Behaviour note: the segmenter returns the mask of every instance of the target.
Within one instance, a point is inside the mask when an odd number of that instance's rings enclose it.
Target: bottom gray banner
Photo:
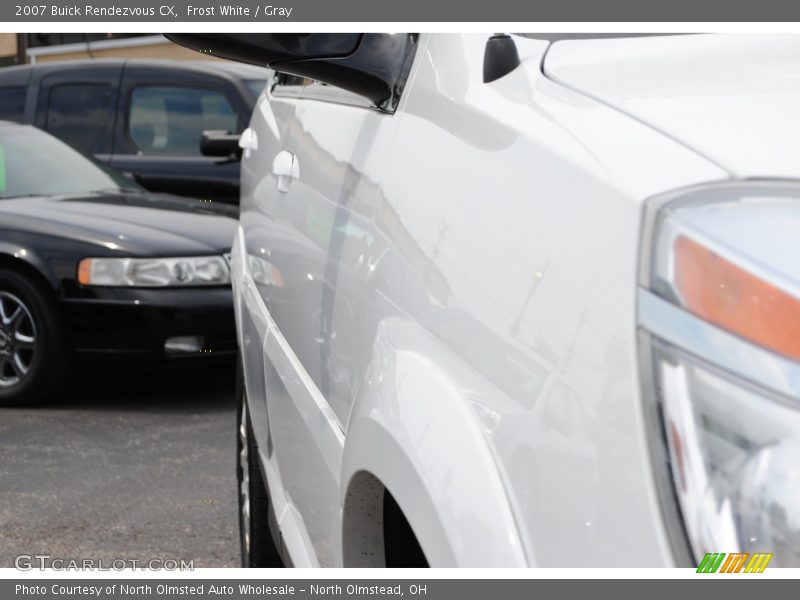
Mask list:
[[[655,580],[651,579],[623,580],[604,579],[600,580],[510,579],[499,580],[419,579],[339,579],[331,580],[303,579],[277,580],[146,580],[142,579],[120,580],[0,580],[0,599],[21,598],[61,600],[91,598],[114,599],[156,599],[167,598],[218,599],[288,598],[303,600],[323,598],[331,600],[418,597],[428,600],[469,600],[541,598],[543,593],[550,597],[600,599],[605,597],[656,600],[707,600],[710,594],[723,595],[728,600],[752,600],[755,594],[776,594],[796,592],[797,581],[747,576],[740,578],[728,576],[698,575],[696,579]]]

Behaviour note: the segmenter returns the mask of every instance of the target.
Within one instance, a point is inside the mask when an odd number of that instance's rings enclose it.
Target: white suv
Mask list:
[[[460,34],[179,34],[173,40],[220,56],[269,66],[279,72],[261,97],[244,136],[240,227],[233,246],[232,264],[242,371],[239,478],[244,565],[349,566],[667,566],[697,564],[706,552],[774,552],[773,566],[800,566],[800,165],[800,36],[669,36],[549,42],[532,36]]]

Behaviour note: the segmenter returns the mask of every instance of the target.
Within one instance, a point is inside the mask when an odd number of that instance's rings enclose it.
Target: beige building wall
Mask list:
[[[160,36],[148,36],[141,38],[127,38],[119,40],[106,40],[84,44],[71,44],[41,48],[33,48],[28,50],[28,62],[37,63],[94,58],[136,58],[190,60],[218,60],[213,57],[189,50],[173,43]],[[16,52],[16,41],[14,41],[14,52]]]
[[[3,58],[17,55],[17,34],[13,33],[0,33],[0,58]]]

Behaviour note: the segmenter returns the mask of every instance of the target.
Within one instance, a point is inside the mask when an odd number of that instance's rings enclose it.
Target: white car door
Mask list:
[[[241,303],[239,314],[240,348],[253,430],[257,441],[264,449],[267,445],[267,410],[265,396],[264,362],[262,350],[268,331],[268,322],[265,307],[269,307],[273,281],[269,259],[270,246],[274,237],[275,221],[272,215],[278,192],[273,173],[263,166],[283,149],[294,105],[290,102],[270,98],[267,91],[259,98],[248,128],[243,132],[240,143],[243,149],[241,173],[240,225],[243,232],[248,269],[252,276],[252,286],[245,285],[238,292],[238,299]],[[300,94],[301,86],[290,86],[294,94]],[[275,84],[274,74],[266,86],[268,90]]]
[[[294,89],[275,87],[272,101],[288,108],[287,134],[282,148],[271,157],[272,175],[268,184],[270,232],[266,237],[272,284],[265,287],[265,297],[277,334],[266,336],[266,391],[270,434],[281,483],[294,517],[300,522],[320,566],[339,563],[339,481],[345,428],[352,400],[359,384],[350,365],[355,353],[367,351],[353,343],[359,312],[359,300],[365,286],[369,265],[365,259],[372,241],[370,226],[378,183],[387,152],[379,150],[390,142],[395,125],[394,116],[372,109],[366,100],[336,88],[315,83],[304,86],[299,96]]]

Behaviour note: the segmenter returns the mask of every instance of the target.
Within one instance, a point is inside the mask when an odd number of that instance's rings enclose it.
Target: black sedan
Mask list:
[[[120,366],[224,358],[235,355],[235,338],[228,254],[236,226],[236,208],[187,198],[147,193],[125,178],[94,163],[51,135],[29,126],[0,122],[0,405],[26,405],[48,397],[66,384],[74,362]]]

